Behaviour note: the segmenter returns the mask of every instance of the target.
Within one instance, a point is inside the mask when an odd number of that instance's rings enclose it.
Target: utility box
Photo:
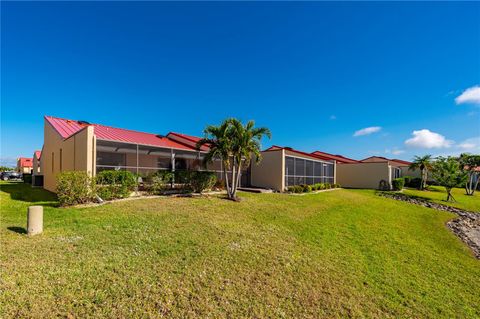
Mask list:
[[[27,218],[27,235],[34,235],[39,234],[43,232],[43,206],[30,206],[28,207]]]

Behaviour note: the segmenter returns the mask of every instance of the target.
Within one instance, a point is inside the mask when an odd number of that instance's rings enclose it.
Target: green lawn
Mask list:
[[[454,215],[377,196],[370,190],[342,190],[299,196],[241,193],[242,201],[238,203],[215,197],[205,198],[165,198],[125,201],[92,208],[72,209],[55,208],[55,200],[44,191],[20,184],[1,184],[1,245],[0,318],[27,317],[45,318],[57,316],[127,318],[167,317],[176,318],[290,318],[353,317],[480,318],[480,296],[479,291],[480,261],[474,258],[468,248],[444,226]],[[23,233],[27,205],[39,202],[45,205],[45,234],[29,238]]]
[[[416,189],[408,188],[404,189],[403,192],[405,194],[414,197],[418,197],[432,201],[438,203],[476,212],[480,212],[480,192],[476,191],[473,196],[467,196],[465,190],[461,188],[455,188],[452,190],[452,194],[456,200],[456,202],[446,202],[447,194],[444,187],[436,186],[429,186],[428,190],[422,191]]]

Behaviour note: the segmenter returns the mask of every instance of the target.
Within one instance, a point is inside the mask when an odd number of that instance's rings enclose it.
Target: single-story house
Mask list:
[[[33,163],[33,159],[31,158],[21,157],[17,159],[17,162],[16,171],[21,173],[24,174],[30,174],[32,173]]]
[[[377,189],[382,187],[391,188],[393,179],[404,176],[404,172],[411,163],[405,161],[376,156],[373,156],[353,163],[343,163],[338,165],[337,179],[340,184],[345,187],[358,188],[370,188]]]
[[[328,160],[312,154],[293,149],[289,147],[273,146],[261,152],[262,158],[260,164],[251,164],[251,185],[255,187],[262,187],[282,191],[290,186],[304,184],[311,185],[317,183],[336,183],[336,165],[335,160]]]
[[[149,174],[162,170],[176,171],[181,170],[207,170],[215,172],[218,178],[222,178],[222,161],[215,161],[204,168],[202,160],[206,149],[196,150],[193,140],[198,138],[176,133],[170,133],[165,136],[157,134],[147,133],[97,124],[91,124],[85,121],[80,121],[65,119],[49,116],[44,117],[44,144],[41,156],[41,171],[44,177],[44,188],[54,192],[56,188],[56,175],[63,171],[85,171],[92,176],[103,170],[128,170],[138,174]]]
[[[173,132],[163,135],[147,133],[78,121],[49,116],[44,117],[44,144],[41,154],[40,171],[43,176],[43,187],[54,192],[56,188],[56,175],[62,171],[82,170],[93,176],[103,170],[128,170],[141,175],[146,175],[162,170],[178,171],[183,170],[206,170],[215,172],[219,180],[223,179],[222,173],[223,169],[221,160],[217,160],[205,166],[203,162],[204,155],[208,150],[208,146],[204,146],[198,151],[196,147],[199,137]],[[285,147],[274,146],[262,152],[263,159],[260,165],[247,163],[241,172],[240,187],[256,186],[282,191],[288,186],[300,184],[312,184],[322,182],[335,183],[335,160],[326,160],[314,155]]]
[[[327,159],[335,160],[337,164],[336,166],[337,170],[336,178],[337,182],[343,187],[352,188],[368,188],[379,189],[381,181],[388,187],[392,187],[392,180],[404,176],[410,176],[417,177],[417,171],[410,171],[408,168],[411,163],[407,161],[396,159],[389,159],[384,157],[376,156],[369,157],[362,160],[357,160],[340,155],[335,155],[324,152],[316,151],[311,154]]]

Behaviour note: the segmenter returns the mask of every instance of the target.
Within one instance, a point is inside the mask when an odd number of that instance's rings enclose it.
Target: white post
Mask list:
[[[27,219],[27,234],[32,236],[43,232],[43,206],[29,206],[28,208]]]

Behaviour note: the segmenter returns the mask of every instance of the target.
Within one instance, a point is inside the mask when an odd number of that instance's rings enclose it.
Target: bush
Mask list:
[[[330,189],[331,188],[331,184],[329,183],[325,183],[324,185],[325,187],[323,188],[327,189]]]
[[[126,171],[106,170],[99,173],[96,178],[97,190],[98,194],[102,199],[107,200],[122,198],[128,197],[135,188],[137,184],[136,179],[133,173]]]
[[[405,186],[409,186],[413,177],[409,176],[406,176],[402,177],[404,180],[404,184]]]
[[[410,180],[408,184],[406,184],[406,186],[419,189],[421,185],[421,178],[414,178]]]
[[[171,182],[165,182],[165,181],[162,177],[155,175],[151,178],[151,180],[147,186],[145,186],[145,189],[148,193],[157,195],[162,193],[164,190],[168,188],[170,184],[169,183]]]
[[[300,185],[295,185],[294,188],[294,192],[297,193],[303,193],[303,187]]]
[[[398,191],[403,189],[405,181],[403,178],[396,178],[392,180],[392,185],[393,189]]]
[[[190,174],[189,178],[190,182],[190,186],[194,192],[198,193],[202,193],[205,190],[211,189],[215,184],[217,180],[216,174],[212,172],[202,171],[195,171]]]
[[[57,185],[56,190],[58,199],[61,206],[67,206],[86,203],[93,201],[96,195],[96,189],[94,179],[88,175],[88,173],[84,171],[65,171],[58,174],[57,179]]]
[[[303,192],[311,192],[312,190],[312,189],[311,185],[308,185],[304,184],[303,186],[302,184]]]
[[[287,188],[287,192],[292,193],[296,192],[295,191],[295,186],[288,186]]]
[[[334,185],[333,183],[333,188],[341,188],[341,185],[337,183],[335,183]]]
[[[32,184],[32,174],[24,174],[22,175],[23,181],[23,182],[28,184]]]
[[[193,172],[191,171],[182,170],[178,171],[175,171],[174,174],[174,183],[182,188],[188,188],[190,183],[192,174]]]

